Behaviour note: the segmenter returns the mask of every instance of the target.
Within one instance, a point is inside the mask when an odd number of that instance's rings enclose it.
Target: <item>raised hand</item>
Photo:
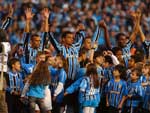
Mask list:
[[[12,17],[14,10],[11,3],[10,5],[9,3],[9,8],[8,17]]]
[[[32,9],[31,8],[27,8],[25,11],[26,19],[30,21],[31,21],[34,15],[32,12]]]
[[[50,10],[48,8],[44,8],[42,11],[42,16],[43,14],[44,18],[48,19],[50,14]]]
[[[85,28],[84,24],[80,23],[77,27],[77,31],[85,30]]]
[[[103,28],[107,28],[107,26],[104,20],[102,20],[99,22],[99,26]]]

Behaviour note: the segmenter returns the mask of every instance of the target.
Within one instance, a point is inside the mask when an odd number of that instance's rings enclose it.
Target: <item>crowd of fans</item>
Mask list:
[[[2,91],[0,91],[0,113],[28,113],[28,112],[33,113],[37,112],[46,113],[101,113],[107,112],[110,113],[150,113],[150,0],[25,0],[21,1],[13,0],[0,0],[0,23],[1,27],[0,32],[0,54],[1,58],[0,63],[1,77],[4,76],[4,87]]]

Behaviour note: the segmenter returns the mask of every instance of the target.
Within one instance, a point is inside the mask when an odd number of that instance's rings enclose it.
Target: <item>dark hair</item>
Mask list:
[[[119,40],[121,36],[125,36],[127,39],[127,36],[123,33],[118,33],[116,36],[116,40],[118,41]]]
[[[62,33],[62,38],[67,38],[65,37],[69,34],[72,34],[72,32],[68,31],[66,31]]]
[[[42,61],[40,63],[39,61],[39,65],[38,63],[36,68],[31,75],[30,84],[33,85],[46,85],[50,84],[50,79],[51,81],[50,77],[50,73],[48,69],[48,64],[46,62]]]
[[[99,82],[98,76],[97,69],[96,65],[93,63],[89,63],[91,64],[88,64],[86,72],[86,76],[88,76],[93,79],[94,84],[94,88],[98,88],[100,83]]]
[[[41,37],[37,34],[32,34],[31,37],[31,41],[35,40],[34,39],[34,37]]]
[[[39,51],[38,50],[36,57],[40,56],[41,55],[45,55],[45,52]]]
[[[106,57],[105,55],[105,62],[108,62],[109,64],[113,64],[113,61],[111,57],[107,55]]]
[[[95,59],[100,56],[103,56],[103,53],[99,51],[95,51],[94,54],[93,59]]]
[[[115,56],[118,51],[122,51],[123,50],[119,47],[114,47],[112,50],[112,51]]]
[[[120,74],[120,78],[124,80],[126,80],[126,78],[127,72],[126,74],[127,69],[125,68],[126,67],[120,64],[119,64],[115,66],[114,70],[118,70]]]
[[[9,60],[7,64],[10,69],[12,69],[12,65],[16,63],[16,62],[20,62],[19,59],[15,58],[13,58]]]
[[[0,42],[7,42],[6,33],[3,29],[0,29]]]
[[[139,78],[142,74],[142,73],[141,69],[137,68],[135,68],[130,71],[135,72],[136,72],[136,74]]]

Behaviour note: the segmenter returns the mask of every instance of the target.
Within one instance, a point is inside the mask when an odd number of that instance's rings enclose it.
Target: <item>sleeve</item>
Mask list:
[[[62,48],[61,44],[57,42],[55,38],[54,37],[52,32],[49,32],[48,35],[49,39],[51,42],[51,43],[57,52],[60,52]]]
[[[148,42],[149,41],[145,41],[142,43],[144,50],[144,54],[145,52],[147,59],[149,55],[149,49],[148,45],[150,45],[150,41]]]
[[[30,85],[28,80],[25,84],[25,85],[21,94],[21,97],[25,97]]]
[[[65,83],[67,76],[65,71],[63,70],[62,70],[59,77],[59,82],[61,82],[62,84],[66,84]]]
[[[100,28],[101,27],[97,26],[93,36],[92,38],[92,42],[94,42],[98,41],[99,36],[100,38],[101,32]]]
[[[1,27],[2,29],[6,30],[12,22],[12,18],[8,17],[7,16],[7,20],[3,23]]]
[[[127,96],[128,94],[127,85],[128,84],[124,83],[123,90],[123,96]]]
[[[23,37],[24,43],[23,48],[25,55],[25,62],[28,63],[29,63],[29,45],[30,37],[30,33],[24,33]]]
[[[78,41],[74,44],[73,43],[74,48],[75,46],[78,51],[80,49],[83,42],[83,40],[85,37],[86,36],[85,31],[80,31],[76,33],[75,36],[75,37]]]
[[[41,36],[41,47],[42,51],[44,51],[46,40],[47,32],[43,32]]]
[[[78,89],[83,78],[81,78],[77,80],[72,84],[71,83],[71,87],[70,85],[66,90],[67,93],[70,94],[71,94],[77,90],[78,90]]]
[[[88,84],[86,79],[83,79],[81,82],[80,87],[80,91],[85,92]]]
[[[118,65],[119,63],[119,61],[115,55],[111,55],[112,60],[114,65]]]
[[[55,91],[54,92],[54,96],[56,96],[60,94],[64,87],[63,83],[59,82],[57,87]]]
[[[128,40],[127,45],[126,43],[126,47],[130,49],[131,48],[133,44],[131,40]]]
[[[105,92],[108,93],[109,93],[111,88],[110,89],[111,85],[111,81],[108,81],[107,86],[106,84]]]
[[[6,84],[7,84],[6,88],[6,92],[11,92],[12,90],[10,87],[9,74],[8,72],[5,77],[6,79]]]

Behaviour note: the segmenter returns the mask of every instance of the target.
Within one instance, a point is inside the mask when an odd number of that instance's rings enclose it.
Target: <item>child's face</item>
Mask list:
[[[17,71],[20,71],[21,69],[21,67],[20,62],[15,62],[12,66],[13,69]]]
[[[60,57],[56,57],[56,61],[55,59],[57,67],[59,68],[63,67],[63,62],[61,58]]]
[[[118,70],[116,69],[114,69],[113,72],[113,76],[116,77],[120,76],[120,74]]]
[[[142,73],[145,75],[147,75],[148,74],[150,70],[149,67],[143,67],[142,69]]]
[[[48,64],[54,66],[54,68],[56,63],[55,62],[55,57],[49,57],[47,61]]]
[[[102,56],[98,56],[100,57],[96,57],[96,63],[101,65],[102,64],[104,63],[104,57]]]
[[[134,59],[131,58],[128,63],[128,67],[131,68],[133,67],[135,63]]]
[[[137,73],[138,72],[134,71],[130,73],[132,74],[130,76],[132,81],[134,81],[138,80],[139,76],[138,78]]]

